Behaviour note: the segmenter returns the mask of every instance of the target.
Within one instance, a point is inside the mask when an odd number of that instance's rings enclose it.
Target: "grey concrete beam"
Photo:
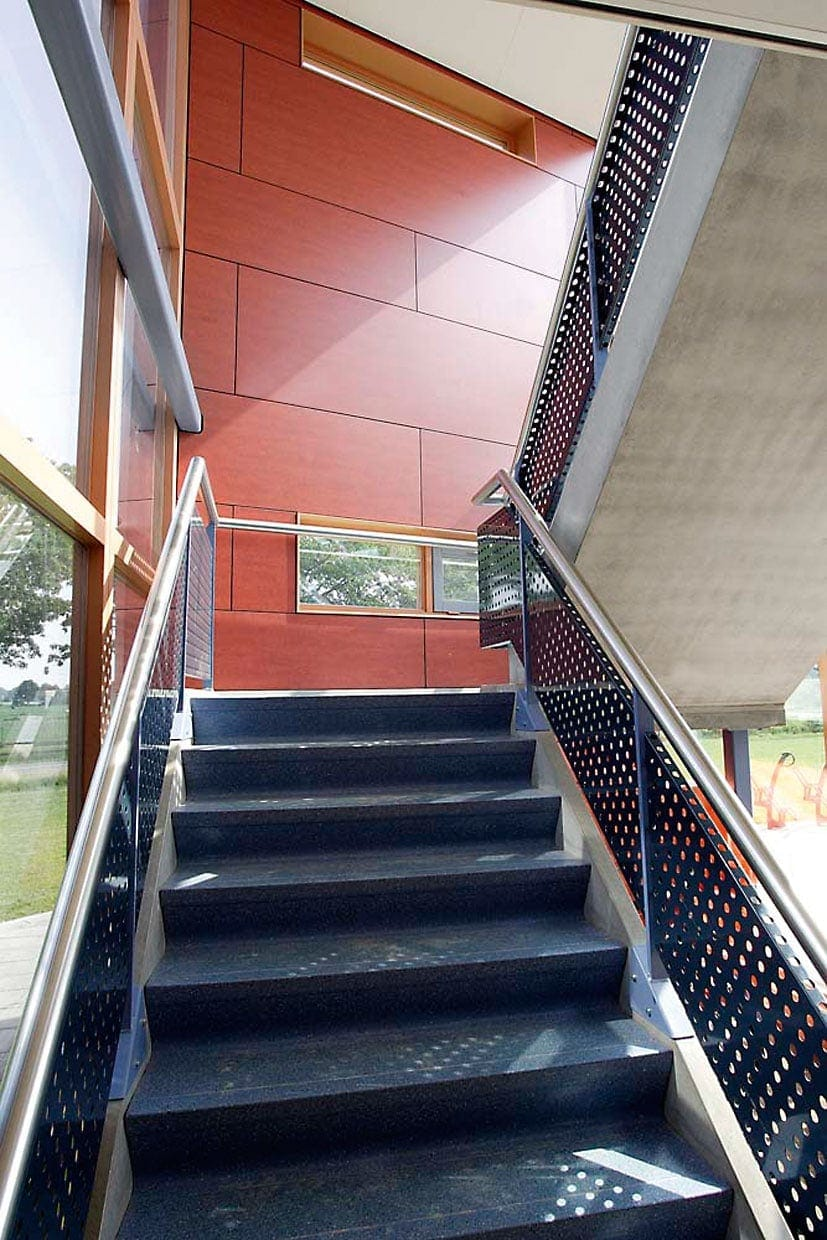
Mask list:
[[[827,10],[821,0],[753,0],[729,0],[723,5],[715,0],[500,0],[504,2],[598,17],[634,24],[683,31],[708,37],[821,56],[827,55]]]
[[[754,78],[762,53],[755,49],[714,42],[709,47],[660,197],[624,304],[598,389],[590,407],[551,527],[553,537],[572,560],[576,560],[696,238]]]

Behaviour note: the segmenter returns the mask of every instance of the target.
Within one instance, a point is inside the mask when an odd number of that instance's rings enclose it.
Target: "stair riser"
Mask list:
[[[442,917],[448,907],[453,917],[497,916],[537,910],[561,911],[582,908],[588,882],[588,866],[572,866],[561,873],[553,870],[530,874],[480,875],[469,881],[450,875],[422,880],[350,883],[345,892],[341,883],[316,884],[298,893],[287,888],[227,893],[197,887],[161,892],[165,931],[168,938],[200,931],[233,930],[349,928],[409,924]]]
[[[256,795],[270,792],[318,794],[321,790],[351,792],[358,789],[404,787],[424,785],[473,787],[474,783],[487,787],[497,786],[522,787],[530,782],[534,747],[531,741],[508,742],[477,746],[472,751],[449,743],[395,748],[356,748],[349,752],[332,754],[324,751],[288,750],[278,753],[239,749],[222,750],[194,749],[183,751],[187,795]]]
[[[732,1203],[731,1193],[725,1191],[699,1198],[679,1199],[651,1204],[642,1209],[617,1209],[562,1219],[555,1217],[553,1225],[546,1221],[510,1226],[503,1220],[510,1210],[498,1211],[489,1228],[476,1228],[470,1232],[449,1225],[428,1232],[429,1240],[524,1240],[538,1238],[560,1240],[723,1240],[727,1236]],[[394,1240],[420,1240],[419,1232],[404,1225],[395,1231]],[[384,1240],[381,1229],[365,1229],[360,1235],[360,1240]],[[548,1212],[553,1213],[554,1205],[551,1201]]]
[[[435,695],[422,698],[404,697],[253,699],[192,699],[195,743],[200,744],[218,744],[249,740],[304,739],[323,736],[380,737],[428,734],[454,736],[509,733],[513,708],[513,695],[506,693],[481,695]]]
[[[529,1006],[599,999],[614,999],[618,995],[625,959],[624,949],[610,945],[604,949],[554,957],[389,970],[355,974],[238,981],[232,983],[150,986],[145,991],[152,1035],[200,1030],[296,1029],[357,1021],[433,1014],[492,1011],[499,1005]]]
[[[555,1218],[553,1224],[547,1221],[509,1225],[505,1220],[522,1209],[505,1207],[491,1218],[490,1227],[478,1226],[467,1232],[456,1218],[439,1224],[427,1233],[429,1240],[525,1240],[538,1238],[558,1240],[723,1240],[727,1234],[732,1202],[730,1193],[725,1191],[699,1198],[679,1199],[650,1204],[641,1209],[627,1208],[590,1213],[581,1217]],[[416,1224],[402,1224],[394,1229],[394,1240],[422,1240]],[[359,1232],[359,1240],[385,1240],[386,1232],[379,1228],[367,1228]],[[554,1213],[555,1203],[551,1200],[548,1213]]]
[[[188,1112],[182,1111],[128,1117],[127,1129],[134,1166],[143,1171],[202,1167],[244,1159],[314,1153],[331,1149],[352,1149],[385,1140],[414,1140],[463,1133],[474,1135],[487,1128],[508,1129],[515,1125],[571,1121],[598,1110],[605,1119],[622,1117],[631,1107],[640,1116],[656,1114],[662,1107],[672,1060],[667,1052],[605,1062],[476,1077],[321,1097],[309,1097]]]
[[[559,801],[555,798],[542,810],[530,813],[512,808],[506,802],[501,810],[467,814],[433,812],[429,815],[346,818],[320,816],[314,820],[259,811],[243,814],[215,810],[174,815],[174,832],[179,859],[321,851],[334,847],[338,850],[370,849],[478,841],[482,847],[488,847],[500,839],[536,839],[553,848],[559,821]]]

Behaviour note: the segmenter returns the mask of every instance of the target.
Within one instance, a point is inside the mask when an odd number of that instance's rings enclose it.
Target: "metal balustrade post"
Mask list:
[[[598,292],[597,252],[596,247],[597,239],[595,231],[593,208],[593,197],[590,196],[587,201],[585,215],[585,227],[587,246],[592,328],[592,344],[594,375],[593,380],[593,389],[597,388],[605,366],[608,350],[602,339],[602,332],[600,320],[600,306]]]
[[[652,876],[653,872],[651,853],[652,842],[649,808],[649,782],[646,757],[647,739],[655,734],[657,724],[653,714],[637,690],[633,688],[633,719],[644,926],[645,937],[643,943],[631,949],[629,968],[629,998],[632,1011],[647,1020],[672,1039],[692,1035],[691,1024],[673,988],[656,947],[653,908]]]
[[[129,929],[129,952],[127,989],[122,1027],[114,1064],[110,1094],[111,1099],[121,1099],[126,1096],[148,1054],[147,1021],[142,989],[137,983],[135,975],[135,936],[139,911],[139,858],[142,716],[135,733],[129,765],[125,780],[129,819],[129,859],[127,872],[128,898],[127,924]]]
[[[646,739],[655,732],[656,726],[653,714],[635,689],[633,695],[633,716],[639,831],[641,861],[644,923],[646,935],[643,956],[644,967],[650,979],[666,977],[656,951],[653,932],[650,853],[649,786],[646,759]]]
[[[533,537],[522,517],[518,516],[521,610],[523,654],[523,661],[525,673],[525,685],[516,693],[515,710],[515,726],[518,731],[548,731],[550,726],[532,685],[530,631],[528,601],[528,587],[526,569],[526,556]]]
[[[185,699],[189,614],[189,580],[190,560],[192,552],[192,521],[190,523],[186,539],[186,546],[183,557],[183,635],[176,712],[180,714],[184,709]]]
[[[209,676],[203,680],[203,687],[211,691],[214,686],[214,647],[215,625],[215,591],[216,569],[217,533],[215,520],[211,519],[207,527],[207,533],[210,551],[210,597],[208,623],[209,627],[209,654],[208,658]]]

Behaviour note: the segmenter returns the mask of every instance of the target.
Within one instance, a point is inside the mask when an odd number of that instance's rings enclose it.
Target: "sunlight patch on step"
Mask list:
[[[633,1178],[683,1198],[689,1198],[703,1192],[716,1192],[716,1186],[669,1170],[622,1153],[618,1151],[598,1148],[596,1149],[575,1151],[575,1156],[586,1161],[592,1162],[599,1166]]]

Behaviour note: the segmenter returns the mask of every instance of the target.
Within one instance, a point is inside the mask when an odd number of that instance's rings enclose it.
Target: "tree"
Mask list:
[[[307,535],[300,539],[300,596],[302,602],[338,606],[358,606],[415,609],[419,606],[421,563],[419,548],[410,544],[374,543],[363,540]]]
[[[36,682],[31,679],[23,679],[13,692],[12,701],[12,705],[16,707],[29,704],[33,704],[37,702],[41,692]]]
[[[43,656],[42,641],[47,624],[56,622],[69,632],[71,601],[68,588],[72,577],[72,543],[66,535],[10,492],[0,492],[0,663],[24,669],[32,660]],[[48,651],[48,663],[61,666],[69,656],[69,641],[52,641]]]

